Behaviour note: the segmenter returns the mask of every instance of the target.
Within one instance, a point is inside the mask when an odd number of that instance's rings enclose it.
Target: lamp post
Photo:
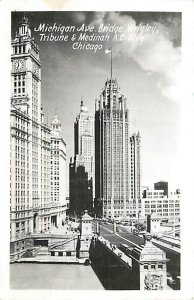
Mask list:
[[[113,234],[117,233],[116,232],[116,225],[117,227],[116,222],[114,218],[113,223]]]

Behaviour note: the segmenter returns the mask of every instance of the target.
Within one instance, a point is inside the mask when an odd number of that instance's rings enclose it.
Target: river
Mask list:
[[[63,264],[46,264],[24,263],[16,263],[10,265],[10,285],[11,289],[20,290],[30,289],[55,290],[104,290],[103,286],[94,272],[91,266]]]

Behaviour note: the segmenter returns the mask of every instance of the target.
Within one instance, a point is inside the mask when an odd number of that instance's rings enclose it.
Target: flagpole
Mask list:
[[[111,48],[111,80],[112,78],[112,46]]]
[[[111,67],[111,73],[110,71],[111,75],[111,80],[112,78],[112,73],[113,69],[112,60],[112,47],[110,48],[106,50],[105,49],[105,53],[110,53],[111,51],[111,63],[110,61]]]

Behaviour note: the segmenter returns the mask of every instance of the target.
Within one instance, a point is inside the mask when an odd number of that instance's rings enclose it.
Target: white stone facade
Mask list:
[[[130,166],[131,167],[130,172],[130,212],[131,216],[137,218],[141,216],[141,193],[142,189],[141,184],[141,150],[140,152],[141,142],[140,133],[138,132],[137,134],[133,134],[130,138],[130,155],[131,159]]]
[[[66,144],[62,136],[61,123],[57,116],[51,121],[51,196],[52,208],[51,215],[52,215],[51,219],[51,223],[55,223],[55,225],[60,226],[65,221],[66,215],[67,206],[66,199]]]
[[[88,111],[87,107],[84,106],[83,101],[81,101],[80,110],[80,112],[76,119],[76,121],[74,124],[75,146],[75,161],[76,167],[83,166],[85,167],[85,170],[88,174],[88,180],[92,179],[93,197],[94,199],[95,195],[95,176],[94,145],[94,118]]]
[[[156,190],[146,189],[143,194],[142,203],[142,216],[146,216],[152,213],[153,213],[166,219],[172,220],[177,219],[177,221],[180,217],[180,205],[181,195],[179,191],[173,192],[169,192],[169,196],[164,196],[164,191],[162,190]]]
[[[11,188],[10,198],[11,210],[11,240],[22,238],[27,234],[42,232],[50,228],[50,210],[51,206],[50,191],[50,128],[44,123],[41,102],[41,64],[39,58],[39,49],[31,34],[27,18],[23,17],[19,28],[19,32],[12,41],[12,52],[11,59],[12,63],[11,82],[12,89],[11,94],[11,160],[10,170]]]

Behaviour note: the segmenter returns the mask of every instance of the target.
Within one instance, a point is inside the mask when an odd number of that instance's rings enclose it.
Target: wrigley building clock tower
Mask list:
[[[31,34],[28,19],[24,16],[19,25],[19,29],[13,38],[11,44],[12,48],[11,63],[12,61],[11,80],[11,135],[10,180],[11,184],[10,201],[10,208],[11,222],[10,226],[11,246],[11,252],[19,252],[25,248],[25,237],[32,233],[40,233],[49,230],[51,222],[50,169],[50,127],[44,123],[44,118],[43,109],[41,103],[41,65],[39,55],[39,48]]]

